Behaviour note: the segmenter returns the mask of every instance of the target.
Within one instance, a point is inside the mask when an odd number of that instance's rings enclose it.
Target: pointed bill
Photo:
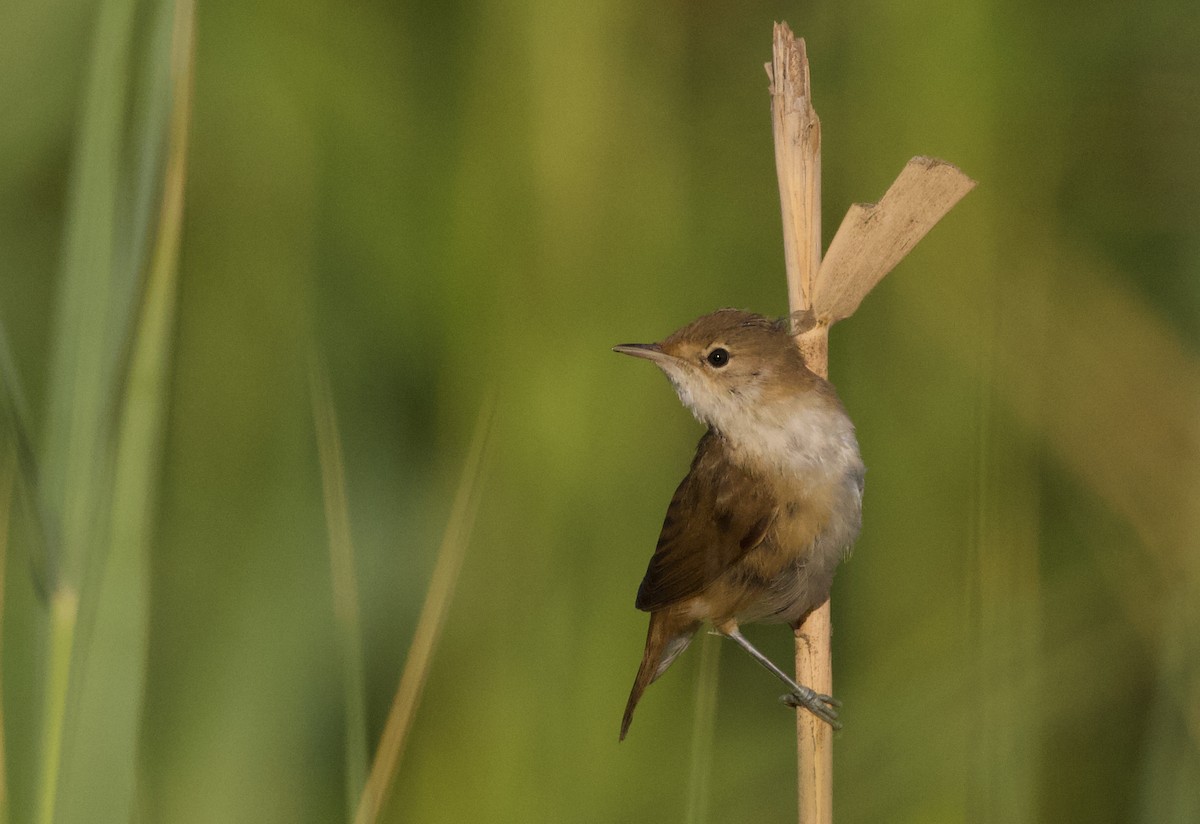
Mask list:
[[[652,344],[625,344],[614,346],[612,351],[657,362],[668,360],[672,357],[664,352],[658,343]]]

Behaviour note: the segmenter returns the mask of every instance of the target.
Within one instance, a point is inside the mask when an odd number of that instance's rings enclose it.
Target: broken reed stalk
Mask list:
[[[821,263],[820,162],[820,122],[812,105],[808,64],[804,40],[797,41],[786,23],[774,25],[773,62],[766,67],[771,80],[772,118],[780,192],[790,312],[795,313],[813,309],[813,284]],[[810,712],[801,710],[796,712],[799,821],[803,824],[829,824],[832,819],[832,729]],[[823,694],[832,694],[829,605],[828,599],[807,617],[795,634],[795,668],[797,681]],[[815,325],[797,339],[810,369],[827,378],[827,326]]]
[[[912,158],[878,204],[853,204],[830,244],[826,258],[821,257],[820,154],[821,146],[820,123],[812,104],[809,69],[804,39],[797,40],[785,22],[774,25],[773,61],[765,66],[771,81],[772,119],[783,224],[789,303],[799,346],[810,369],[823,377],[828,377],[828,329],[835,322],[850,316],[865,296],[976,183],[956,168],[942,161],[923,157]],[[797,711],[799,824],[832,824],[832,729],[809,712]],[[830,602],[826,600],[796,629],[796,681],[825,694],[832,694]]]

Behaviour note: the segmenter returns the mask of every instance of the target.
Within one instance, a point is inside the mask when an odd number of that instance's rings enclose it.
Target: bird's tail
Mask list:
[[[676,657],[686,649],[699,626],[698,622],[682,624],[665,612],[651,613],[643,657],[626,705],[620,732],[620,740],[624,740],[631,723],[634,711],[645,689],[667,669]]]

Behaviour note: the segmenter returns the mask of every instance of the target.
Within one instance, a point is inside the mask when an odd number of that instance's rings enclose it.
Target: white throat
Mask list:
[[[815,475],[838,479],[862,463],[852,423],[841,409],[825,403],[805,403],[802,399],[788,403],[779,403],[756,409],[754,414],[729,422],[726,428],[717,427],[733,448],[734,453],[742,455],[750,466],[773,466],[781,473],[807,478]]]
[[[686,374],[672,374],[672,369],[668,374],[681,400],[701,422],[716,429],[730,445],[732,456],[749,468],[772,468],[781,474],[804,478],[819,476],[838,478],[861,467],[861,460],[852,422],[840,406],[814,394],[764,401],[761,392],[753,388],[738,396],[715,392]]]

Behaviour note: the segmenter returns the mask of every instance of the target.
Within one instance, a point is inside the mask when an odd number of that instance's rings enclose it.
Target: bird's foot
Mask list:
[[[803,686],[800,691],[789,693],[781,696],[780,701],[794,708],[803,707],[828,724],[835,730],[839,730],[843,727],[838,718],[837,709],[843,706],[841,702],[829,695],[820,694],[809,688]]]

